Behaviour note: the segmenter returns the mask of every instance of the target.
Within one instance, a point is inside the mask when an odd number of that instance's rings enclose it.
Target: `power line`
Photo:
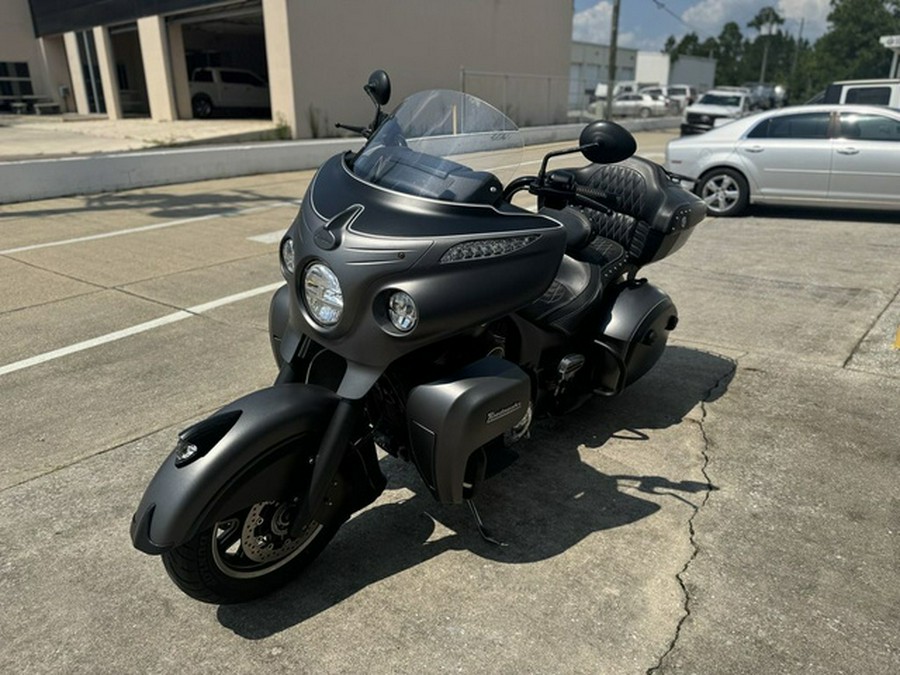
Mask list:
[[[713,37],[712,35],[693,26],[685,21],[678,15],[675,12],[668,8],[662,0],[650,0],[656,5],[658,9],[667,13],[684,26],[700,36],[701,35],[707,37]]]

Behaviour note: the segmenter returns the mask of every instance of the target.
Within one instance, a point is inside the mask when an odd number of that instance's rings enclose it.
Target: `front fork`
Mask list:
[[[352,451],[353,431],[358,428],[363,403],[342,398],[338,402],[315,456],[310,459],[313,469],[306,499],[301,505],[300,517],[295,520],[291,528],[291,537],[298,537],[311,517],[321,506],[331,488],[335,487],[338,473],[347,452]],[[367,499],[365,503],[370,503],[384,487],[382,483],[372,499]],[[363,474],[371,473],[371,467],[363,467]],[[385,479],[378,468],[379,483]],[[366,475],[367,482],[373,487],[371,477]],[[374,457],[374,446],[370,450]]]

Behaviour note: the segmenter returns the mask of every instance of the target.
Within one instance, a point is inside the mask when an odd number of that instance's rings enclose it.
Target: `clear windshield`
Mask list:
[[[502,188],[516,173],[522,160],[523,142],[517,126],[502,113],[486,102],[461,92],[446,90],[430,90],[415,94],[404,100],[386,122],[382,124],[353,162],[353,173],[367,182],[400,192],[450,201],[470,203],[493,203],[502,195]]]
[[[698,101],[702,104],[716,105],[730,107],[741,107],[742,101],[741,97],[736,95],[706,94]]]

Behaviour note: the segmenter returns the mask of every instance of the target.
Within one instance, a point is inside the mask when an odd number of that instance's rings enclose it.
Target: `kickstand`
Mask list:
[[[465,499],[466,502],[475,520],[478,531],[482,538],[487,542],[493,545],[504,547],[508,545],[507,544],[498,540],[491,535],[485,526],[473,499]]]

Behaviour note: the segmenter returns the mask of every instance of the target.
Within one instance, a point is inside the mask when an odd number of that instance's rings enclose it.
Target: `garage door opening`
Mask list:
[[[195,118],[248,118],[271,119],[271,109],[262,10],[259,1],[169,18],[170,22],[181,24],[192,111]]]

